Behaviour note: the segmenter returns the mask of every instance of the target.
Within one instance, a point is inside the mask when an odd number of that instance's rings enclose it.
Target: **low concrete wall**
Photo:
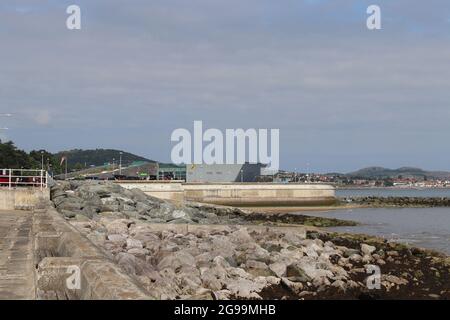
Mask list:
[[[0,188],[0,210],[32,210],[42,202],[46,202],[50,200],[50,193],[49,189],[31,188],[16,188],[12,189],[4,188]]]
[[[165,182],[126,182],[122,181],[117,183],[128,189],[137,188],[149,195],[169,200],[180,201],[186,200],[220,205],[261,207],[266,206],[300,206],[329,205],[336,203],[335,189],[332,185],[312,184],[284,184],[262,183],[226,183],[208,184],[204,183],[194,184],[173,183]]]

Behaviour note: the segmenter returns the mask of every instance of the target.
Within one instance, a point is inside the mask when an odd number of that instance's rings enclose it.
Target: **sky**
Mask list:
[[[53,152],[76,148],[118,148],[160,161],[169,161],[172,147],[171,134],[177,128],[193,129],[193,120],[202,120],[204,128],[263,128],[280,130],[280,163],[282,169],[321,172],[346,172],[369,166],[401,167],[412,166],[433,170],[450,170],[450,14],[450,2],[446,0],[190,0],[70,0],[1,0],[0,8],[0,113],[14,113],[13,118],[0,117],[0,127],[10,128],[0,132],[0,138],[13,140],[19,147],[27,150],[44,148]],[[68,30],[66,7],[72,4],[81,6],[82,30]],[[367,8],[371,3],[381,7],[382,30],[367,30]]]

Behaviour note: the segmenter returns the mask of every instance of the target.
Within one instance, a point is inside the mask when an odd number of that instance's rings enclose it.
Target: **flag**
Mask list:
[[[64,155],[61,159],[60,164],[60,166],[65,162],[63,161],[67,161],[67,157],[65,156]]]

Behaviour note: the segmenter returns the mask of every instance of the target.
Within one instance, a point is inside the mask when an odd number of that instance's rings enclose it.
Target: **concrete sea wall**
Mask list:
[[[186,200],[213,204],[235,206],[300,206],[329,205],[336,203],[335,189],[332,185],[312,184],[283,184],[261,183],[213,183],[209,184],[203,183],[195,184],[151,182],[124,182],[122,181],[118,183],[123,187],[129,189],[136,188],[140,189],[149,195],[165,199],[180,201]]]
[[[331,204],[335,202],[335,191],[332,186],[324,185],[277,184],[185,184],[184,189],[185,199],[193,201],[203,202],[221,205],[242,206],[296,206],[319,205]]]

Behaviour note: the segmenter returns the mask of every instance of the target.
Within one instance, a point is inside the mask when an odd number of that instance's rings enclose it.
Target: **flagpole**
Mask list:
[[[67,170],[68,172],[67,165],[67,156],[62,156],[60,164],[60,167],[63,163],[64,161],[65,163],[65,176],[64,180],[67,180]]]

